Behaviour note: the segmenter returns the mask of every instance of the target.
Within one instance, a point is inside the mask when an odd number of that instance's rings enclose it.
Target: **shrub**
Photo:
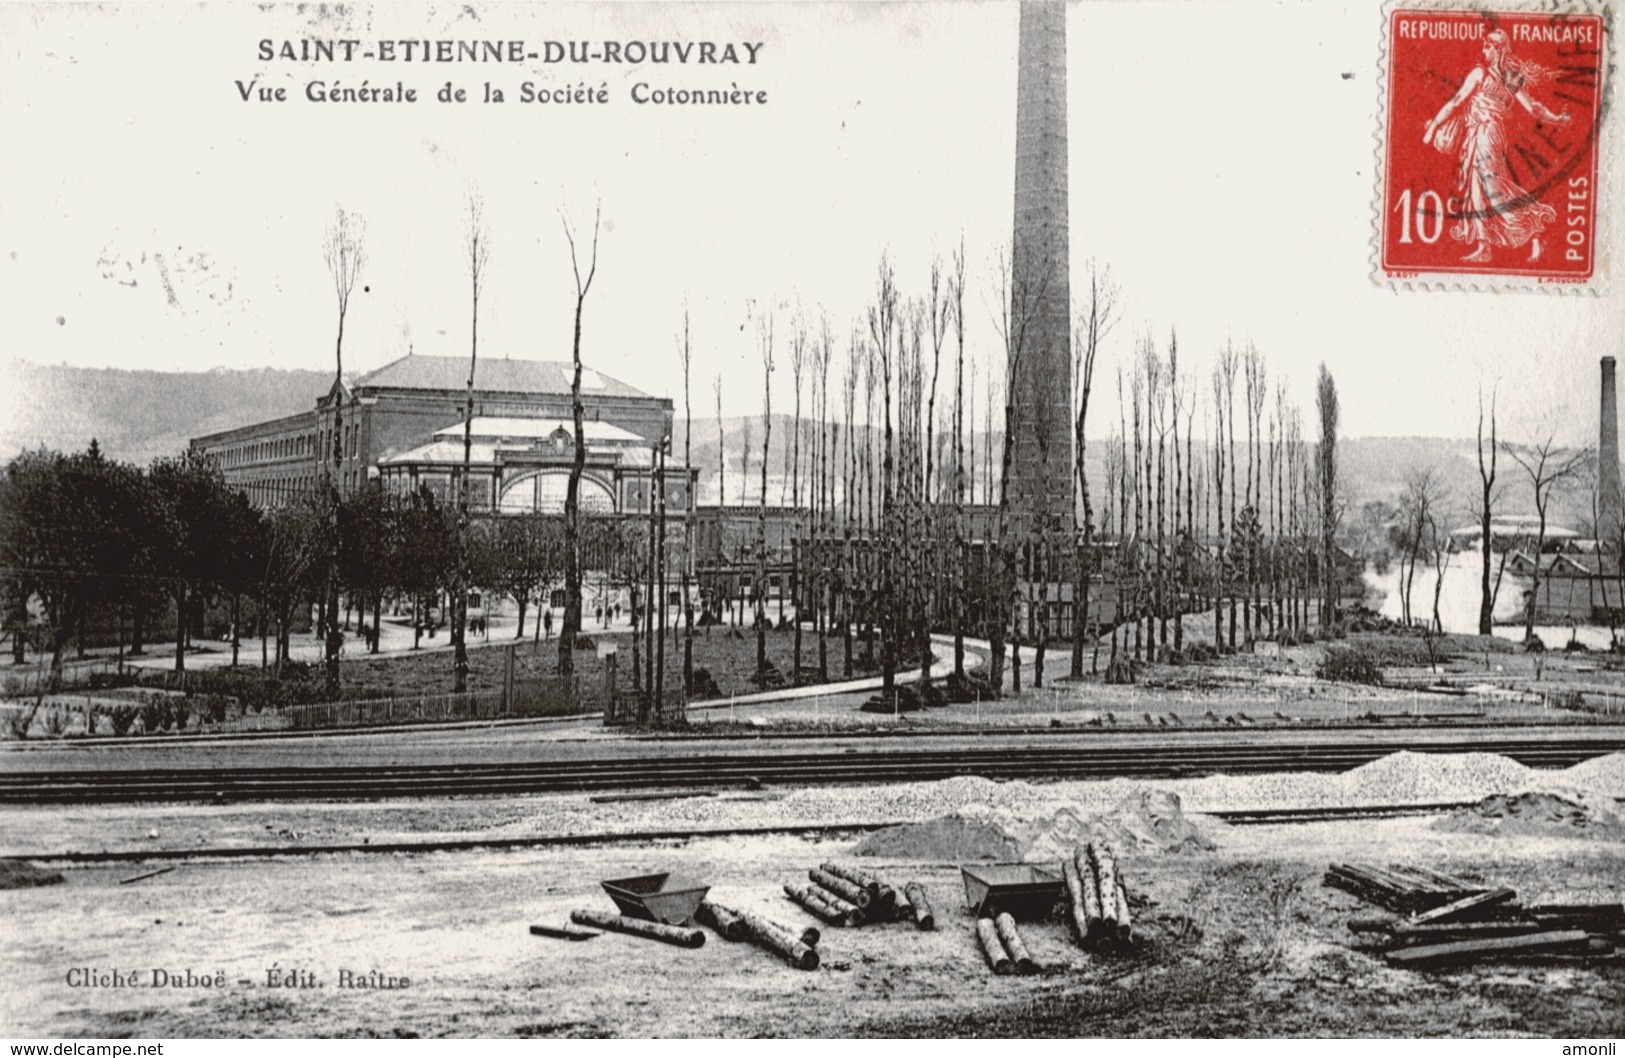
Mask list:
[[[1582,692],[1575,690],[1564,689],[1547,692],[1545,696],[1546,702],[1551,707],[1565,710],[1576,711],[1584,710],[1585,704]]]
[[[173,713],[171,704],[167,696],[162,694],[149,694],[144,697],[139,708],[144,731],[150,735],[169,728],[173,722]]]
[[[1381,670],[1374,655],[1361,644],[1345,646],[1335,645],[1328,648],[1316,671],[1317,678],[1331,681],[1378,685],[1382,684]]]
[[[227,696],[222,694],[207,694],[200,696],[199,705],[200,717],[216,724],[223,723],[227,717],[228,707],[231,699]]]
[[[114,736],[123,736],[127,735],[140,711],[136,705],[122,704],[113,708],[109,714],[113,730]]]
[[[596,649],[596,643],[590,636],[578,633],[575,637],[573,644],[573,649],[580,651],[590,651]]]

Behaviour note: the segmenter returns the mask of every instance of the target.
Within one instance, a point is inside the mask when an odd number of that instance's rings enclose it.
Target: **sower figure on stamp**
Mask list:
[[[1473,68],[1460,88],[1429,123],[1422,139],[1444,153],[1459,152],[1458,196],[1450,201],[1450,213],[1457,218],[1451,229],[1451,238],[1474,245],[1464,261],[1485,263],[1491,259],[1491,245],[1515,249],[1530,243],[1530,262],[1540,259],[1542,249],[1539,237],[1547,225],[1556,223],[1556,211],[1516,183],[1506,161],[1507,141],[1505,124],[1514,101],[1539,121],[1565,125],[1571,119],[1567,111],[1556,114],[1528,94],[1528,89],[1553,76],[1545,67],[1513,57],[1507,32],[1498,29],[1487,33],[1483,49],[1484,64]],[[1465,102],[1465,113],[1457,113]]]

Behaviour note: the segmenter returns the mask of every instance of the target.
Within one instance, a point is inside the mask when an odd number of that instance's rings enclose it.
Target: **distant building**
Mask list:
[[[369,373],[337,382],[310,410],[193,439],[192,450],[218,459],[229,484],[243,489],[257,506],[278,506],[316,485],[332,467],[336,426],[342,448],[339,484],[346,491],[378,477],[395,486],[423,484],[445,496],[462,463],[462,432],[467,400],[468,361],[465,357],[408,355]],[[478,453],[471,507],[511,511],[562,507],[561,473],[567,475],[572,452],[571,363],[481,358],[475,372],[474,415]],[[583,480],[582,510],[620,513],[647,510],[654,446],[671,433],[673,404],[594,371],[583,369],[582,396],[585,409],[588,470]],[[692,492],[692,475],[674,466],[668,470],[668,514],[682,516]]]
[[[1533,551],[1537,538],[1543,539],[1543,549],[1548,552],[1558,551],[1570,546],[1580,537],[1577,532],[1569,528],[1548,522],[1542,534],[1538,516],[1497,516],[1490,522],[1491,550],[1497,553],[1517,550]],[[1482,527],[1478,524],[1470,524],[1451,530],[1449,536],[1449,549],[1456,552],[1477,550],[1481,547]]]

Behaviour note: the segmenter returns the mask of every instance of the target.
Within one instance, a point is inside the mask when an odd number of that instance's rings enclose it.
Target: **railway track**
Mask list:
[[[1184,778],[1212,774],[1345,771],[1400,750],[1434,753],[1488,752],[1502,754],[1532,768],[1561,769],[1598,755],[1625,750],[1625,735],[1581,738],[1522,738],[1479,732],[1458,738],[1403,741],[1251,745],[1053,746],[838,750],[780,753],[745,750],[659,757],[571,758],[523,762],[413,765],[225,767],[17,772],[0,774],[0,804],[253,800],[350,800],[663,788],[933,781],[967,774],[996,779]]]

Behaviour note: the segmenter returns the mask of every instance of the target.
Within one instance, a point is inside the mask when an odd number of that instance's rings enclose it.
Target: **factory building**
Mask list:
[[[193,439],[192,451],[217,458],[229,484],[243,489],[257,506],[280,506],[319,483],[332,466],[336,434],[341,447],[339,486],[348,492],[375,478],[397,490],[424,486],[446,498],[462,465],[468,358],[409,354],[372,372],[335,382],[310,410]],[[569,363],[484,358],[475,373],[471,507],[482,511],[561,510],[574,442],[570,392],[572,367]],[[584,513],[634,513],[648,510],[656,447],[672,430],[673,404],[594,371],[582,370],[586,460],[581,496]],[[692,494],[692,473],[673,466],[666,472],[668,516],[682,517]]]

